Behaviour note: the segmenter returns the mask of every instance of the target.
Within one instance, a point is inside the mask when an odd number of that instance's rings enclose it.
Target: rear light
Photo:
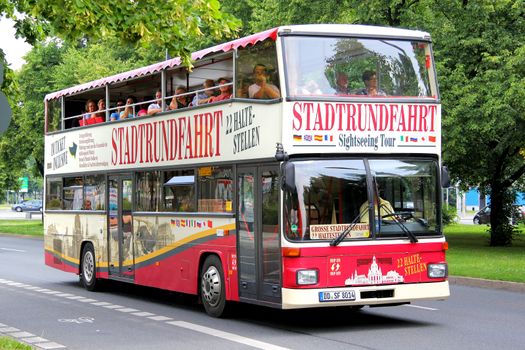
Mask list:
[[[299,257],[301,254],[300,248],[284,247],[282,249],[282,256],[285,257]]]
[[[448,265],[445,263],[438,263],[434,264],[429,264],[427,265],[427,269],[428,277],[431,278],[446,278],[448,275]]]
[[[318,270],[314,269],[311,269],[307,270],[298,270],[296,273],[296,277],[297,285],[310,285],[317,284],[318,282]]]
[[[443,242],[442,247],[444,251],[447,251],[449,249],[449,245],[448,242]]]

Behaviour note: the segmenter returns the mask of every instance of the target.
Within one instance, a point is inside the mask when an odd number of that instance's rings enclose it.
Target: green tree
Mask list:
[[[304,23],[355,23],[393,26],[427,31],[432,33],[443,107],[443,156],[454,177],[466,185],[475,185],[491,195],[491,246],[511,244],[512,239],[512,227],[508,224],[514,188],[518,182],[523,186],[525,167],[525,49],[525,8],[522,0],[398,0],[394,1],[374,0],[323,1],[320,7],[317,2],[284,2],[276,0],[262,0],[256,3],[248,0],[249,8],[227,0],[224,7],[242,20],[250,20],[249,29],[262,30],[276,25]]]
[[[491,194],[491,235],[490,244],[494,246],[509,245],[512,240],[512,228],[509,224],[510,211],[513,200],[513,186],[525,173],[524,157],[520,152],[525,146],[525,29],[525,9],[522,1],[505,0],[491,1],[448,1],[434,2],[433,10],[437,20],[442,24],[434,29],[434,39],[438,48],[436,52],[443,101],[444,157],[454,175],[468,184],[477,185]]]
[[[117,37],[121,42],[136,44],[145,47],[160,47],[166,49],[173,56],[181,56],[184,64],[191,66],[190,55],[195,41],[207,37],[218,39],[233,36],[240,22],[232,16],[221,12],[220,2],[216,0],[164,0],[114,1],[110,2],[98,1],[69,1],[65,0],[49,1],[27,0],[0,0],[0,14],[6,14],[16,20],[18,33],[33,43],[47,32],[72,42],[85,37],[95,40]],[[27,15],[26,17],[14,16],[14,9]]]

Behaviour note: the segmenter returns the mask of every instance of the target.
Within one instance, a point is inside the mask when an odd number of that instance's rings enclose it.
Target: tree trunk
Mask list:
[[[491,226],[490,231],[490,246],[506,246],[511,244],[512,242],[513,227],[509,221],[510,219],[512,204],[511,196],[508,195],[508,189],[503,186],[500,181],[493,181],[491,184],[491,201],[490,205],[491,207],[490,222]]]

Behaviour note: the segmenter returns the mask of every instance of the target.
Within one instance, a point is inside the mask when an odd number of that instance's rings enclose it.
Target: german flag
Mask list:
[[[293,140],[296,141],[301,141],[302,139],[301,135],[295,135],[294,133],[293,138]]]

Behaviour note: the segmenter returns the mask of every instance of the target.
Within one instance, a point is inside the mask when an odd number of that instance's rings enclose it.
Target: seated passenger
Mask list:
[[[135,117],[135,113],[134,112],[136,107],[132,105],[136,104],[136,99],[135,97],[130,95],[126,100],[126,105],[124,109],[120,114],[120,119],[126,119]]]
[[[161,102],[162,94],[161,90],[157,90],[155,94],[155,101],[149,105],[147,111],[147,115],[154,115],[162,111]]]
[[[98,111],[95,115],[103,120],[101,121],[105,121],[106,117],[105,108],[106,110],[105,99],[99,99],[98,104],[97,102],[98,107]]]
[[[211,89],[215,84],[213,80],[211,79],[206,79],[204,83],[203,84],[203,88],[208,90],[206,90],[198,93],[193,99],[191,105],[194,106],[205,104],[209,102],[210,98],[214,96],[215,92],[215,89]]]
[[[219,85],[220,95],[216,96],[210,97],[209,102],[210,103],[231,99],[232,95],[232,86],[230,85],[226,85],[224,84],[229,84],[231,81],[227,78],[219,78],[218,83]]]
[[[254,83],[249,88],[249,98],[262,99],[274,99],[280,97],[280,92],[278,88],[274,85],[268,82],[268,76],[266,66],[262,64],[258,64],[253,68]]]
[[[358,91],[357,93],[358,95],[381,96],[386,96],[386,93],[382,90],[378,89],[377,78],[376,72],[374,71],[368,70],[363,73],[362,78],[363,81],[365,85],[365,88]]]
[[[116,103],[117,109],[113,112],[110,115],[110,121],[115,121],[120,120],[120,113],[122,112],[122,108],[120,107],[124,106],[125,102],[123,99],[118,99]]]
[[[336,72],[336,85],[335,89],[337,94],[345,95],[349,93],[348,84],[348,76],[343,72],[340,71]]]
[[[148,105],[144,103],[138,106],[139,110],[137,114],[137,117],[146,116],[148,115],[148,109],[147,111]],[[146,98],[143,98],[143,102],[147,101],[146,100]]]
[[[188,95],[182,95],[187,93],[187,89],[186,88],[182,86],[178,86],[176,89],[175,94],[170,104],[169,109],[172,110],[189,107],[190,103],[190,100]]]
[[[99,123],[104,121],[99,117],[98,117],[96,112],[97,106],[95,101],[91,99],[89,99],[86,103],[86,109],[88,113],[85,113],[82,117],[82,118],[79,122],[80,126],[90,125]]]

